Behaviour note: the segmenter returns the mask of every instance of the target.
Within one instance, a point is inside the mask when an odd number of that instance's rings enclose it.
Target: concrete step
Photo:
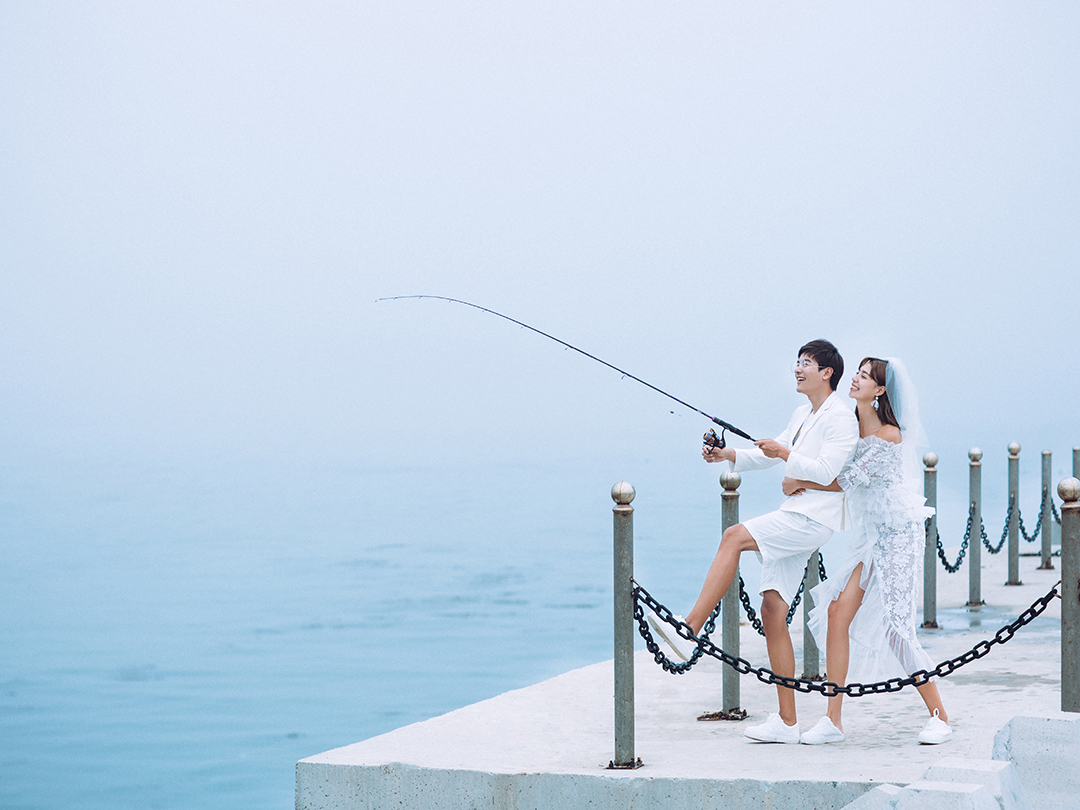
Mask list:
[[[923,780],[908,785],[900,790],[890,804],[884,806],[893,810],[999,810],[999,805],[989,788],[984,785],[953,782],[940,782]]]
[[[1056,716],[1033,717],[1019,716],[1012,718],[994,737],[992,759],[1011,763],[1025,791],[1029,804],[1042,810],[1063,810],[1080,806],[1080,718],[1075,714],[1061,712]]]
[[[845,806],[841,810],[882,810],[892,806],[893,801],[903,788],[890,784],[879,785]]]
[[[943,759],[928,769],[922,778],[927,781],[982,784],[991,790],[1001,810],[1030,810],[1024,791],[1015,769],[1010,762],[987,759],[974,759],[958,757],[951,757]]]

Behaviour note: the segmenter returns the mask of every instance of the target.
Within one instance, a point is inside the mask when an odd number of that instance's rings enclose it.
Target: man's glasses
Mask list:
[[[811,359],[801,358],[793,363],[790,370],[794,373],[802,370],[806,370],[817,366],[817,362]]]

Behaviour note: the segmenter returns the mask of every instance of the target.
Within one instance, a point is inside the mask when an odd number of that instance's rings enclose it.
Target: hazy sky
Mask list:
[[[1015,438],[1032,454],[1080,445],[1075,358],[1080,292],[1080,61],[1075,54],[1080,8],[1075,2],[826,3],[450,2],[235,3],[3,3],[0,8],[0,430],[10,453],[73,448],[151,452],[340,454],[373,461],[689,453],[708,424],[631,381],[495,318],[440,302],[374,302],[381,296],[422,293],[463,297],[550,331],[759,436],[778,433],[798,400],[788,368],[802,341],[833,338],[852,366],[865,353],[904,356],[922,395],[931,440],[1000,453]]]

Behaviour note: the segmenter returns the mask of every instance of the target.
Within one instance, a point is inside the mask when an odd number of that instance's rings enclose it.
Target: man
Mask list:
[[[762,564],[760,591],[762,598],[760,611],[772,671],[781,676],[795,677],[794,650],[785,618],[790,604],[797,591],[810,555],[845,525],[844,493],[808,490],[787,498],[778,510],[726,529],[699,596],[685,621],[697,636],[713,610],[733,582],[743,551],[755,551]],[[833,343],[818,339],[803,346],[793,367],[797,390],[810,401],[795,410],[787,428],[775,439],[756,440],[754,448],[742,449],[704,447],[703,456],[707,462],[728,461],[735,473],[786,463],[785,476],[829,485],[853,456],[860,435],[855,413],[835,390],[843,372],[843,360]],[[793,690],[778,685],[779,714],[771,714],[764,724],[746,729],[745,736],[763,742],[798,743],[800,738]],[[650,613],[649,622],[680,658],[687,660],[694,649],[691,643],[677,635],[672,628]]]

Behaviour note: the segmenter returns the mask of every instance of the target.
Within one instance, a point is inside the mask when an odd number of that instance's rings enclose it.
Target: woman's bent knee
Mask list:
[[[842,612],[842,608],[839,602],[835,599],[828,605],[827,613],[830,624],[840,619]]]
[[[827,611],[828,619],[830,627],[845,628],[849,626],[858,610],[859,604],[848,604],[848,601],[841,598],[833,601],[829,604]]]

